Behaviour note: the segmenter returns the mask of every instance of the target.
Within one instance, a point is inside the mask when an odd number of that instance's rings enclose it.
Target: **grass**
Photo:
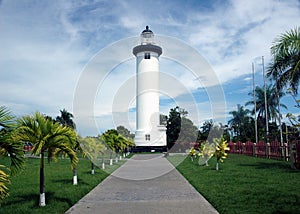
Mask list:
[[[191,162],[190,158],[187,158],[176,167],[183,176],[221,213],[225,214],[238,213],[299,213],[300,207],[300,171],[291,169],[289,162],[265,159],[239,155],[230,154],[224,163],[220,163],[219,167],[219,171],[214,170],[216,161],[214,158],[209,161],[210,166],[207,167],[198,165],[197,162]],[[175,165],[181,157],[171,156],[168,159]]]
[[[91,164],[89,160],[81,158],[77,167],[78,185],[74,186],[72,182],[73,174],[70,165],[70,159],[62,159],[57,162],[45,163],[45,183],[46,207],[39,207],[39,159],[28,159],[24,170],[11,178],[11,185],[9,185],[10,191],[10,196],[3,201],[0,209],[0,213],[32,213],[30,214],[39,213],[63,213],[73,205],[102,181],[113,171],[123,164],[124,160],[120,161],[112,166],[106,165],[106,170],[104,171],[98,168],[95,168],[95,174],[91,176]],[[1,159],[1,163],[9,160],[7,159]]]

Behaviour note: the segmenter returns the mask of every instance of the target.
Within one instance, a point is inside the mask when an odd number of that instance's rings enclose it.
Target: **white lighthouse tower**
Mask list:
[[[166,130],[165,126],[160,124],[159,101],[159,57],[162,53],[162,48],[154,44],[154,35],[147,25],[146,28],[141,34],[141,44],[133,48],[133,53],[136,57],[137,86],[136,91],[136,127],[135,138],[134,140],[137,147],[151,147],[155,148],[160,147],[166,147]]]

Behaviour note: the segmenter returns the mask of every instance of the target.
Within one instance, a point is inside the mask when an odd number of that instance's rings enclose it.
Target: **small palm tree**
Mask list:
[[[300,79],[300,27],[296,27],[296,28],[289,31],[283,34],[276,39],[271,49],[271,53],[273,57],[273,63],[270,64],[267,75],[276,81],[277,88],[280,90],[285,87],[289,86],[297,93],[298,88]]]
[[[0,106],[0,156],[4,158],[4,157],[9,156],[11,162],[9,166],[0,165],[0,204],[3,199],[9,195],[9,190],[7,185],[10,183],[9,178],[9,173],[13,174],[23,167],[24,162],[23,149],[23,144],[19,142],[14,140],[14,136],[15,122],[15,118],[9,110],[5,106]]]
[[[16,138],[21,142],[31,142],[33,145],[32,154],[41,156],[40,161],[40,195],[39,206],[46,206],[45,200],[44,177],[44,160],[45,152],[49,153],[48,154],[48,158],[57,158],[58,153],[62,151],[69,156],[73,168],[77,165],[78,161],[76,154],[73,149],[77,137],[75,132],[71,127],[63,126],[58,123],[51,120],[47,119],[41,113],[37,112],[32,116],[25,116],[17,121],[17,133]]]
[[[101,156],[103,157],[105,149],[106,149],[105,145],[101,142],[99,138],[95,137],[86,137],[84,138],[80,138],[79,143],[80,141],[80,145],[83,150],[85,155],[87,155],[91,162],[92,167],[92,171],[91,174],[94,174],[94,167],[95,163],[97,164],[100,157]]]
[[[113,152],[116,152],[117,139],[118,133],[116,130],[112,129],[111,130],[107,130],[102,136],[102,138],[107,146],[110,150],[110,165],[113,165],[113,160],[112,158]]]

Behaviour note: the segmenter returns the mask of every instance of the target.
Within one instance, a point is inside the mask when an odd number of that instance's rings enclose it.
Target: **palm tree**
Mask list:
[[[250,121],[250,117],[248,116],[250,112],[250,110],[246,109],[244,109],[244,107],[240,105],[237,106],[237,111],[232,111],[228,113],[232,114],[233,118],[228,121],[228,122],[233,128],[236,133],[237,137],[240,137],[245,129],[246,125],[248,125],[249,121]]]
[[[101,138],[102,138],[109,149],[110,151],[110,165],[113,165],[113,161],[112,157],[114,150],[115,152],[116,137],[118,134],[118,132],[112,129],[113,130],[108,130],[103,134],[102,134]]]
[[[64,126],[70,127],[71,128],[75,130],[76,129],[76,125],[73,120],[74,117],[72,113],[69,112],[65,109],[61,110],[60,111],[61,115],[56,117],[56,121]],[[75,166],[73,169],[73,185],[77,185],[78,183],[77,174],[77,170]],[[74,146],[73,150],[77,153],[81,151],[80,144],[77,142]]]
[[[13,174],[18,170],[22,168],[24,162],[23,149],[22,150],[23,144],[19,142],[14,140],[15,118],[9,110],[5,106],[0,106],[0,156],[3,157],[9,156],[11,162],[10,166],[0,165],[0,179],[0,204],[3,199],[9,195],[9,190],[7,185],[10,183],[9,178],[9,170]]]
[[[61,115],[56,117],[56,121],[63,125],[69,126],[70,127],[74,129],[76,129],[76,125],[73,120],[73,114],[69,112],[65,109],[61,110],[60,111]]]
[[[40,195],[39,206],[46,206],[45,200],[44,177],[44,159],[46,150],[48,154],[48,158],[57,158],[58,153],[62,151],[69,156],[73,168],[77,165],[78,161],[76,154],[73,149],[77,137],[75,132],[71,127],[63,126],[58,123],[51,120],[47,120],[41,113],[37,112],[32,116],[25,116],[17,121],[17,133],[16,138],[21,142],[31,142],[33,145],[32,154],[41,156],[40,161]]]
[[[92,171],[91,174],[94,174],[94,167],[95,163],[97,164],[100,157],[101,155],[102,157],[104,156],[104,152],[106,148],[104,144],[101,142],[99,138],[95,137],[87,137],[83,138],[80,138],[80,144],[84,151],[84,154],[87,155],[91,162],[92,167]]]
[[[267,107],[267,118],[276,122],[277,119],[279,119],[278,102],[277,95],[280,99],[284,94],[283,92],[278,92],[278,96],[276,93],[276,88],[270,85],[267,85],[266,89]],[[258,119],[262,121],[265,121],[266,116],[265,101],[264,88],[262,87],[256,87],[255,90],[256,107],[258,115]],[[254,103],[253,99],[245,104],[246,106],[250,105],[254,105]],[[280,107],[287,109],[286,105],[280,103]],[[253,93],[252,92],[248,94],[253,97]],[[254,114],[255,112],[254,108],[251,113]]]
[[[300,27],[296,27],[296,28],[289,31],[283,34],[277,38],[271,48],[271,52],[273,59],[273,63],[270,64],[267,75],[276,81],[277,88],[280,90],[284,88],[289,86],[297,93],[298,88],[300,79]]]

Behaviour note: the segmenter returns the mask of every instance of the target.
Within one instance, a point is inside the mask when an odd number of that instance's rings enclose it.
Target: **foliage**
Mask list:
[[[276,38],[271,48],[271,53],[273,58],[273,62],[269,66],[267,75],[276,81],[277,89],[281,90],[285,87],[291,87],[295,92],[297,94],[300,78],[300,26],[290,30]]]
[[[70,127],[74,129],[76,129],[76,125],[73,121],[73,114],[72,114],[65,109],[61,110],[60,111],[61,115],[56,117],[56,121],[63,125]]]
[[[16,139],[21,142],[30,142],[33,144],[32,153],[34,155],[38,155],[42,153],[47,151],[47,153],[49,158],[57,158],[58,153],[61,151],[65,152],[70,158],[72,167],[75,167],[78,161],[76,154],[73,150],[73,146],[76,144],[77,136],[74,130],[66,126],[62,126],[58,123],[51,120],[47,120],[41,113],[37,112],[31,116],[25,116],[21,118],[17,121],[18,125],[16,135]]]
[[[86,138],[79,137],[79,141],[80,145],[84,152],[84,153],[89,159],[92,163],[97,163],[98,160],[103,156],[106,149],[106,147],[99,137],[84,137]]]
[[[197,128],[190,119],[183,117],[181,119],[181,127],[179,136],[177,140],[179,142],[196,142],[197,138],[197,133],[198,129]]]
[[[123,152],[129,147],[135,146],[134,145],[134,143],[132,139],[131,138],[127,138],[120,134],[117,130],[113,129],[109,129],[111,130],[107,130],[103,135],[102,133],[101,137],[105,143],[111,151],[111,152],[115,152],[118,153],[119,151]]]
[[[189,156],[190,156],[192,161],[194,161],[194,159],[195,159],[197,154],[197,150],[193,147],[194,148],[191,148],[189,152]]]
[[[173,147],[179,136],[181,127],[181,120],[180,109],[178,106],[170,110],[169,115],[167,122],[167,129],[166,133],[167,137],[167,146],[170,150]]]
[[[214,126],[212,118],[211,120],[208,120],[204,121],[203,125],[201,126],[200,131],[198,138],[198,141],[206,141],[208,138],[210,132],[213,126]]]
[[[267,85],[266,90],[267,107],[268,119],[271,120],[275,121],[279,119],[278,105],[278,101],[277,96],[279,96],[279,99],[285,94],[281,92],[277,93],[276,92],[276,88],[271,85]],[[255,89],[256,108],[258,114],[257,118],[262,121],[265,121],[266,115],[264,88],[262,87],[258,87],[258,85]],[[252,100],[247,102],[245,105],[252,105],[254,106],[253,94],[252,92],[248,94],[252,96]],[[280,107],[287,109],[286,105],[280,103]],[[254,107],[251,113],[254,115],[255,112]]]
[[[49,161],[52,158],[57,159],[57,155],[61,152],[63,152],[68,155],[71,161],[71,165],[74,169],[78,163],[78,159],[76,153],[73,149],[75,147],[77,140],[77,136],[73,128],[66,126],[61,125],[58,123],[48,119],[37,111],[34,115],[30,116],[25,116],[21,118],[17,121],[18,124],[15,137],[19,141],[24,143],[28,142],[33,143],[32,154],[37,155],[41,154],[40,163],[40,193],[43,194],[44,192],[44,153],[47,151]],[[41,206],[44,206],[43,199],[40,199]]]
[[[6,165],[7,166],[1,165],[0,166],[0,204],[3,199],[9,195],[9,189],[7,185],[10,183],[9,174],[15,174],[19,170],[23,168],[24,162],[23,152],[22,147],[23,149],[23,144],[19,142],[14,139],[15,118],[9,110],[5,106],[0,106],[0,157],[3,158],[9,155],[10,164]]]
[[[9,196],[9,190],[8,186],[10,183],[9,177],[8,173],[4,171],[5,170],[8,170],[6,169],[8,168],[3,165],[0,165],[0,168],[1,168],[0,171],[0,201],[1,203],[3,199],[4,200],[5,197]],[[1,169],[4,169],[4,170],[3,170]]]
[[[292,125],[296,127],[300,127],[300,115],[296,116],[290,113],[289,112],[286,116],[289,120]]]
[[[118,126],[117,129],[118,133],[120,134],[126,138],[134,139],[134,134],[131,134],[130,132],[126,127],[122,126]]]
[[[213,156],[216,151],[216,150],[215,146],[209,143],[209,141],[204,142],[206,143],[202,143],[202,144],[199,151],[198,155],[199,157],[199,162],[198,160],[199,165],[201,165],[206,164],[204,165],[208,166],[208,162],[211,157]]]
[[[176,107],[170,110],[169,116],[167,122],[167,129],[166,133],[167,137],[167,145],[170,150],[175,144],[179,146],[178,150],[179,149],[185,149],[185,146],[186,147],[184,143],[191,142],[196,142],[197,140],[198,130],[191,120],[187,118],[188,112],[180,107],[176,106]]]
[[[11,171],[13,174],[23,167],[24,162],[25,160],[23,156],[23,145],[22,143],[17,141],[14,137],[15,136],[14,132],[16,125],[15,118],[12,114],[6,107],[2,106],[0,106],[0,156],[3,157],[9,155],[11,161],[9,167]]]
[[[217,160],[217,162],[223,162],[225,158],[226,160],[227,154],[227,153],[225,152],[230,150],[228,146],[228,143],[222,138],[218,138],[220,139],[215,138],[214,141],[215,152],[214,154]]]
[[[199,165],[204,165],[208,166],[208,161],[214,156],[216,157],[217,161],[216,169],[218,170],[218,164],[219,162],[223,162],[226,157],[227,157],[227,153],[225,152],[229,151],[229,149],[227,141],[222,137],[220,138],[214,138],[213,140],[213,144],[208,141],[203,142],[200,147],[198,153],[197,151],[194,147],[190,149],[189,154],[190,157],[193,162],[195,160],[197,156],[199,157],[198,162]]]
[[[236,111],[232,111],[228,113],[232,114],[233,118],[228,121],[228,123],[232,128],[236,135],[234,141],[240,141],[244,142],[250,140],[252,140],[251,137],[255,136],[254,131],[254,122],[253,118],[249,116],[250,112],[250,110],[246,109],[244,109],[244,107],[240,105],[238,105]]]

